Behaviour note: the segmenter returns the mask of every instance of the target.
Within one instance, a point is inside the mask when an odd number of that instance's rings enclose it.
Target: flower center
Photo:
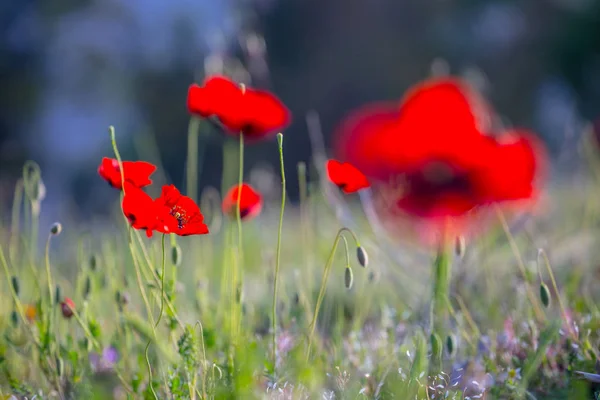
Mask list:
[[[407,188],[411,194],[428,197],[451,193],[455,194],[458,193],[462,194],[471,192],[472,186],[467,172],[457,170],[447,163],[438,161],[429,163],[419,170],[406,176]]]
[[[184,225],[188,222],[188,218],[185,211],[180,208],[181,207],[175,206],[171,209],[171,215],[177,220],[179,229],[182,229]]]

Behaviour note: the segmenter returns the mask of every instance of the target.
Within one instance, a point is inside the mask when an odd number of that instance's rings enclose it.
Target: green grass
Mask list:
[[[591,176],[582,182],[562,182],[548,188],[543,208],[508,236],[492,211],[484,233],[467,239],[463,258],[451,253],[451,284],[445,337],[431,336],[430,311],[435,254],[413,242],[375,235],[354,197],[327,201],[317,181],[302,184],[302,203],[298,206],[286,204],[281,236],[280,280],[277,301],[277,358],[272,362],[272,302],[277,249],[280,202],[274,198],[256,220],[243,224],[243,251],[239,253],[237,221],[221,217],[218,207],[202,206],[211,229],[210,235],[165,240],[165,255],[161,249],[161,237],[130,231],[121,214],[116,191],[114,213],[110,223],[82,225],[65,219],[61,235],[50,235],[50,227],[38,226],[35,200],[37,175],[28,171],[16,195],[13,218],[0,227],[0,265],[4,282],[0,294],[0,387],[2,396],[89,399],[125,398],[164,399],[301,399],[419,398],[586,399],[595,397],[594,374],[583,378],[576,371],[596,374],[600,320],[598,281],[599,187]],[[121,356],[114,367],[99,371],[90,364],[90,353],[98,353],[112,345]],[[77,307],[74,318],[64,319],[56,298],[56,286],[60,287],[59,299],[70,296]],[[349,227],[370,257],[366,269],[358,264],[355,239],[347,231],[336,241],[339,229]],[[232,270],[243,264],[241,292],[231,285]],[[317,318],[315,312],[327,264],[331,266]],[[49,253],[37,252],[36,234],[49,239]],[[335,215],[341,206],[351,217],[344,227]],[[23,318],[28,304],[38,309],[34,322]],[[352,287],[346,288],[347,264],[353,271]],[[215,191],[202,193],[200,203],[206,206]],[[163,255],[165,259],[164,299],[161,295]],[[52,293],[49,297],[46,258],[51,275]],[[236,303],[240,303],[239,317],[232,318]],[[18,280],[18,295],[11,283]]]

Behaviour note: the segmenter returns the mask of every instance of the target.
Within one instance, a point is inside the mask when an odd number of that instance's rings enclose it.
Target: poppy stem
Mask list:
[[[306,357],[307,362],[309,360],[312,346],[312,341],[317,322],[319,312],[326,290],[327,283],[330,273],[336,251],[340,240],[343,239],[346,243],[346,266],[349,266],[349,259],[347,243],[346,239],[343,236],[344,232],[348,232],[353,238],[358,248],[360,245],[358,239],[352,230],[344,227],[338,231],[323,272],[319,293],[313,314],[311,323],[309,327],[310,331],[309,333]]]
[[[162,260],[161,279],[161,303],[159,315],[157,320],[155,324],[155,328],[157,328],[161,320],[163,314],[164,308],[164,300],[165,290],[164,286],[165,278],[165,238],[166,234],[164,233],[162,234],[161,243]]]
[[[277,138],[280,162],[282,189],[282,197],[281,202],[276,251],[275,267],[273,293],[272,316],[272,332],[273,336],[272,340],[273,352],[272,358],[273,366],[272,365],[274,374],[276,370],[277,342],[277,298],[280,264],[282,231],[284,212],[286,197],[286,183],[283,152],[283,137],[282,133],[278,133]]]
[[[437,346],[433,346],[432,363],[432,367],[436,373],[441,369],[443,348],[441,344],[446,338],[446,324],[448,317],[449,292],[451,268],[451,253],[445,232],[443,232],[434,264],[433,283],[433,300],[431,308],[431,325],[432,343],[436,342]]]
[[[191,117],[188,127],[188,146],[186,180],[186,187],[187,195],[195,201],[197,200],[198,163],[199,143],[199,132],[200,120],[195,117]]]

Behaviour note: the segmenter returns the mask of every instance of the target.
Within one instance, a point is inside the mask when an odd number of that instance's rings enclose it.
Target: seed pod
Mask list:
[[[172,264],[177,267],[181,265],[182,257],[182,251],[180,246],[178,245],[174,245],[171,250],[171,252]]]
[[[363,267],[367,267],[368,265],[368,255],[366,251],[362,246],[358,246],[357,249],[357,257],[359,264]]]
[[[460,235],[456,237],[455,248],[455,252],[457,256],[461,258],[464,257],[466,246],[466,244],[464,236]]]
[[[551,300],[551,295],[549,291],[549,289],[546,284],[542,282],[540,286],[540,296],[542,303],[544,307],[549,308]]]
[[[50,230],[51,234],[55,236],[59,235],[62,231],[62,224],[58,223],[60,222],[55,222],[52,226]]]
[[[454,337],[452,335],[448,335],[446,339],[446,345],[447,351],[449,355],[452,355],[455,349],[454,343],[455,341]]]
[[[348,265],[345,269],[345,287],[350,290],[353,284],[353,274],[352,270]]]
[[[94,253],[90,257],[89,262],[89,266],[91,271],[96,271],[97,267],[97,259]]]
[[[19,296],[20,292],[20,286],[18,278],[15,276],[14,275],[11,279],[13,288],[17,296]]]

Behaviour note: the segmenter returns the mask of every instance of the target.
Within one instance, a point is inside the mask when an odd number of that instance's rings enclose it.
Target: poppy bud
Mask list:
[[[18,315],[17,311],[15,310],[14,309],[11,313],[11,320],[14,326],[17,327],[19,322]]]
[[[92,254],[90,257],[89,262],[89,266],[91,271],[95,271],[97,267],[97,260],[95,254]]]
[[[551,296],[549,290],[549,289],[546,284],[542,282],[540,286],[540,297],[543,305],[547,308],[550,306]]]
[[[455,248],[455,252],[457,256],[461,258],[464,256],[465,252],[466,244],[464,236],[461,235],[456,237]]]
[[[85,284],[83,292],[83,298],[86,299],[87,299],[91,291],[91,278],[88,276],[87,275],[85,282]]]
[[[446,339],[446,345],[447,351],[449,355],[452,355],[455,349],[454,343],[455,341],[453,335],[448,335]]]
[[[74,314],[73,310],[75,309],[75,305],[73,301],[69,298],[65,297],[64,301],[60,303],[61,307],[61,311],[63,315],[64,318],[70,319]]]
[[[174,245],[171,250],[172,264],[175,266],[180,266],[182,258],[182,251],[180,246],[178,245]]]
[[[59,235],[62,231],[62,226],[59,222],[55,222],[52,226],[50,231],[52,235],[56,236]]]
[[[368,255],[366,251],[362,246],[358,246],[357,249],[357,257],[359,264],[363,267],[367,267],[368,265]]]
[[[352,270],[348,265],[345,269],[345,287],[350,290],[353,284],[353,274]]]
[[[236,302],[238,305],[241,301],[242,297],[242,285],[240,284],[238,284],[236,290]]]
[[[57,375],[60,377],[64,376],[63,375],[64,369],[64,363],[62,359],[60,357],[56,356],[55,359],[57,371]]]
[[[432,355],[433,356],[437,358],[440,358],[442,354],[443,348],[442,342],[440,338],[436,333],[432,333],[430,336]]]
[[[17,296],[19,296],[20,292],[20,287],[18,278],[15,276],[14,275],[11,279],[13,288]]]
[[[61,303],[62,299],[62,295],[60,286],[58,285],[56,285],[55,292],[55,302],[56,304]]]

